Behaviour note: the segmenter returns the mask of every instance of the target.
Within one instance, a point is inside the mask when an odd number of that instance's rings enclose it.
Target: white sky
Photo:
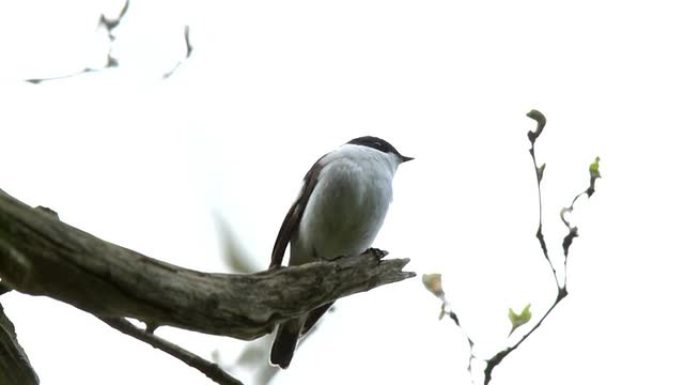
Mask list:
[[[569,296],[537,332],[495,370],[492,384],[679,383],[682,379],[679,363],[684,318],[678,310],[681,299],[681,181],[684,84],[681,11],[677,2],[543,1],[363,1],[181,2],[132,0],[131,9],[118,30],[113,52],[122,65],[117,69],[34,85],[20,79],[63,75],[102,64],[108,48],[103,32],[96,29],[100,12],[117,13],[119,2],[77,0],[0,2],[0,141],[0,188],[29,204],[51,206],[63,220],[102,238],[176,264],[208,271],[225,271],[211,214],[215,210],[227,219],[258,266],[265,267],[276,232],[306,170],[320,155],[355,137],[368,134],[383,137],[417,160],[401,167],[395,180],[395,201],[375,245],[391,251],[391,256],[411,258],[410,270],[442,273],[448,296],[484,357],[506,346],[508,306],[518,309],[531,301],[533,314],[540,315],[556,293],[536,240],[536,193],[526,134],[535,124],[524,115],[532,107],[546,113],[549,123],[538,144],[539,161],[548,163],[544,181],[546,235],[554,258],[559,258],[563,229],[558,210],[587,185],[587,165],[600,154],[602,174],[595,197],[579,203],[573,220],[581,228],[569,260]],[[466,343],[460,330],[447,321],[438,322],[439,304],[416,279],[345,299],[296,353],[292,367],[275,378],[277,384],[417,383],[468,384]],[[140,342],[113,331],[92,316],[56,301],[11,293],[0,298],[44,384],[210,384],[202,375]],[[160,334],[204,356],[217,349],[228,364],[245,345],[241,341],[162,328]],[[160,78],[184,55],[183,25],[190,25],[194,54],[168,81]],[[240,370],[237,377],[251,384],[250,371]]]

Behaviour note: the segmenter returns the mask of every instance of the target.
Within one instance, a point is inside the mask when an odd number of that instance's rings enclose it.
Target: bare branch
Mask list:
[[[193,47],[190,41],[190,30],[189,25],[185,25],[184,28],[184,39],[186,47],[186,53],[185,57],[186,59],[190,57],[193,51]]]
[[[39,380],[29,361],[28,357],[18,342],[14,326],[4,312],[2,305],[0,305],[0,384],[38,385]]]
[[[468,365],[467,369],[471,376],[471,378],[473,374],[472,369],[473,367],[472,362],[477,358],[474,351],[474,342],[471,338],[465,331],[465,329],[461,326],[460,321],[457,315],[451,308],[445,298],[442,304],[442,308],[441,312],[449,316],[449,317],[455,324],[458,327],[463,331],[463,334],[466,339],[468,343],[469,349],[469,356]]]
[[[533,327],[529,331],[525,333],[517,343],[500,351],[486,361],[486,366],[484,372],[485,377],[484,384],[486,385],[490,382],[493,369],[502,362],[505,357],[519,347],[536,329],[540,327],[543,322],[552,311],[560,302],[564,298],[567,296],[567,291],[563,289],[558,291],[557,298],[545,313]]]
[[[577,227],[571,226],[565,215],[573,210],[574,204],[580,196],[586,194],[589,198],[594,192],[595,182],[600,176],[598,169],[599,157],[590,166],[590,186],[583,192],[575,196],[570,205],[561,211],[561,219],[568,229],[568,234],[564,239],[562,245],[564,252],[563,275],[564,279],[562,283],[559,279],[557,271],[550,258],[542,229],[542,216],[543,212],[541,184],[546,164],[538,165],[535,153],[535,144],[546,124],[546,119],[542,113],[536,110],[532,110],[526,115],[537,122],[536,130],[527,132],[531,145],[530,152],[535,170],[538,198],[539,221],[537,231],[535,235],[539,242],[542,253],[554,276],[557,292],[555,300],[538,321],[512,346],[507,347],[485,360],[486,365],[484,371],[484,384],[487,385],[491,380],[492,372],[503,360],[507,356],[521,345],[533,332],[537,330],[549,315],[568,294],[567,287],[567,263],[569,248],[574,238],[578,236]],[[458,317],[451,308],[441,287],[441,280],[438,286],[432,280],[440,276],[436,274],[424,275],[424,283],[428,281],[426,288],[442,300],[441,317],[448,314],[457,326],[463,330],[469,344],[470,354],[468,370],[472,378],[472,362],[476,357],[474,353],[474,343],[460,323]]]
[[[527,331],[515,344],[500,351],[486,361],[484,385],[487,385],[491,379],[492,372],[496,366],[500,364],[505,357],[519,347],[532,333],[538,329],[547,317],[568,294],[567,287],[567,263],[569,248],[574,238],[578,236],[577,227],[572,227],[564,217],[564,213],[572,211],[575,202],[582,194],[586,194],[589,198],[594,191],[594,184],[597,177],[591,171],[591,176],[590,187],[582,193],[576,195],[569,207],[564,208],[561,212],[561,218],[567,227],[569,231],[562,243],[564,252],[563,275],[564,278],[562,283],[560,282],[555,268],[549,257],[542,231],[542,205],[541,188],[540,184],[544,166],[538,167],[534,149],[535,143],[546,123],[546,119],[542,113],[536,110],[532,110],[526,115],[537,122],[537,130],[528,132],[528,137],[531,143],[530,151],[537,174],[537,186],[539,206],[539,225],[536,237],[539,239],[543,254],[546,260],[552,269],[557,287],[557,294],[555,300],[543,315],[532,328]]]
[[[320,262],[245,275],[204,273],[169,264],[102,240],[62,222],[53,215],[30,207],[2,192],[0,196],[0,279],[13,289],[28,294],[49,296],[101,317],[110,318],[131,317],[153,325],[168,325],[201,332],[250,340],[271,332],[276,324],[342,297],[413,277],[414,273],[401,271],[409,259],[382,260],[383,254],[371,251],[358,256],[327,262]]]
[[[130,0],[126,0],[117,16],[113,18],[108,18],[104,13],[99,16],[98,25],[105,28],[109,42],[109,49],[108,51],[105,65],[100,68],[96,68],[86,67],[76,72],[68,74],[53,77],[25,79],[25,81],[34,84],[39,84],[46,81],[61,80],[93,72],[98,72],[106,69],[118,67],[119,64],[117,59],[112,56],[112,47],[116,39],[114,31],[119,25],[124,16],[126,15],[129,9]]]
[[[217,365],[202,358],[170,342],[138,328],[123,318],[108,318],[100,317],[102,321],[125,334],[140,340],[149,344],[155,348],[165,352],[170,355],[182,361],[186,364],[202,372],[209,378],[215,382],[222,385],[243,385],[240,381],[228,374]]]
[[[126,0],[122,8],[117,16],[113,18],[107,18],[104,13],[100,15],[99,24],[107,30],[110,42],[113,42],[115,39],[113,32],[119,25],[124,16],[126,15],[129,9],[130,4],[130,0]]]
[[[535,151],[535,145],[536,141],[541,134],[546,124],[546,118],[541,112],[533,109],[526,115],[537,122],[537,127],[535,131],[529,131],[528,136],[531,146],[529,152],[532,158],[536,177],[538,204],[538,226],[536,236],[538,240],[544,256],[553,274],[556,284],[560,289],[560,283],[556,269],[550,259],[542,228],[542,213],[543,215],[541,184],[546,165],[544,164],[538,167]]]
[[[190,38],[190,29],[189,25],[184,25],[184,39],[186,51],[185,56],[175,64],[173,68],[162,76],[163,79],[166,79],[173,75],[178,68],[188,59],[189,59],[192,53],[194,48],[191,43]]]

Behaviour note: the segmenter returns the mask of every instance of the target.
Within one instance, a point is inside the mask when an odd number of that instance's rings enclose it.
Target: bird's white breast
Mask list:
[[[291,264],[305,263],[317,258],[328,259],[359,254],[370,247],[381,227],[392,198],[392,180],[398,164],[393,154],[387,154],[367,147],[352,145],[346,145],[322,158],[324,165],[318,177],[317,183],[304,211],[297,234],[292,244],[291,255]]]

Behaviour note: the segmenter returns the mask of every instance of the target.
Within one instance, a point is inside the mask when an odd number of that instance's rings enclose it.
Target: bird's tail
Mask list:
[[[293,320],[289,320],[279,325],[277,333],[272,346],[270,360],[272,365],[285,369],[289,366],[294,354],[301,328],[301,319],[295,319]]]

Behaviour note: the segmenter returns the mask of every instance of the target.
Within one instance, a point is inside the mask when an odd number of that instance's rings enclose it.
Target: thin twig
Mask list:
[[[119,13],[115,18],[108,18],[103,14],[101,14],[97,25],[104,27],[107,33],[109,44],[109,49],[108,51],[105,65],[99,68],[86,67],[76,72],[64,75],[54,76],[56,77],[39,78],[25,79],[25,81],[34,84],[39,84],[46,81],[61,80],[82,75],[88,73],[101,71],[106,69],[118,67],[118,61],[112,54],[112,48],[116,39],[114,31],[119,25],[124,16],[126,15],[129,9],[130,0],[126,0]]]
[[[185,61],[189,59],[192,53],[194,48],[191,43],[190,38],[190,29],[189,25],[184,25],[184,39],[186,51],[185,56],[175,64],[173,68],[162,76],[163,79],[166,79],[173,75],[176,71]]]
[[[576,195],[569,206],[563,208],[560,213],[560,218],[568,230],[568,234],[564,238],[562,243],[564,254],[564,269],[567,273],[567,265],[569,249],[574,239],[579,236],[577,227],[571,225],[570,221],[564,216],[569,213],[570,213],[574,210],[574,206],[577,201],[582,195],[586,195],[588,200],[592,196],[595,191],[595,183],[597,179],[601,177],[598,168],[599,157],[597,157],[590,167],[590,178],[589,187]],[[565,288],[567,283],[567,274],[565,274],[564,279],[563,288]]]
[[[549,256],[548,250],[543,233],[542,227],[543,207],[542,201],[541,183],[546,165],[542,164],[540,167],[537,162],[535,150],[535,145],[537,138],[541,135],[546,123],[546,119],[542,113],[536,110],[532,110],[526,115],[537,122],[536,130],[528,132],[528,138],[531,144],[529,152],[532,158],[535,172],[537,188],[538,206],[538,228],[536,233],[536,237],[539,242],[545,258],[552,271],[556,284],[560,289],[560,285],[557,271]]]
[[[186,364],[198,370],[218,384],[225,385],[243,385],[240,381],[221,369],[217,364],[208,361],[199,356],[153,334],[138,328],[123,318],[116,318],[98,317],[104,322],[113,328],[123,333],[146,343],[180,360]]]
[[[577,195],[572,201],[570,206],[561,210],[561,219],[567,227],[569,231],[563,241],[564,256],[563,269],[563,283],[561,284],[558,277],[557,272],[549,257],[542,231],[542,225],[541,221],[543,209],[540,183],[542,178],[545,165],[538,167],[534,149],[535,143],[546,123],[546,119],[542,113],[536,110],[532,110],[526,115],[537,122],[537,131],[528,131],[528,137],[531,143],[530,153],[532,157],[537,177],[537,186],[539,206],[539,226],[536,236],[539,240],[545,258],[552,269],[557,287],[557,294],[555,300],[543,315],[532,328],[527,331],[515,344],[497,353],[486,361],[486,366],[484,372],[485,377],[484,384],[486,385],[490,382],[492,372],[497,365],[499,365],[506,356],[518,348],[534,331],[538,329],[547,317],[568,294],[567,287],[567,264],[569,249],[573,239],[578,236],[577,227],[571,226],[569,222],[565,219],[564,214],[572,211],[574,204],[581,195],[586,193],[589,198],[594,191],[594,182],[597,177],[592,174],[589,188]]]
[[[103,14],[100,15],[99,24],[107,30],[110,43],[114,41],[115,37],[113,34],[114,29],[116,29],[119,25],[124,16],[126,15],[129,9],[130,4],[130,0],[126,0],[123,6],[116,17],[112,18],[108,18]]]
[[[473,360],[477,358],[474,353],[474,342],[465,330],[461,325],[459,319],[457,315],[450,307],[447,301],[443,300],[442,310],[444,314],[447,314],[452,321],[463,331],[463,334],[467,341],[469,346],[469,357],[467,370],[473,380],[472,365]]]
[[[570,205],[561,211],[561,219],[568,229],[568,233],[564,239],[562,244],[564,252],[563,273],[563,283],[561,284],[557,270],[550,259],[542,228],[543,206],[541,183],[546,164],[538,165],[535,153],[535,143],[545,127],[546,119],[542,113],[536,110],[532,110],[526,115],[537,122],[536,130],[529,130],[528,135],[531,145],[530,152],[535,170],[538,199],[539,221],[536,235],[544,256],[554,276],[557,291],[555,300],[533,327],[529,330],[514,344],[500,351],[485,361],[486,365],[484,372],[484,385],[490,384],[493,369],[500,364],[504,358],[519,347],[534,331],[538,329],[547,317],[568,294],[567,287],[567,264],[569,249],[574,238],[578,236],[578,230],[565,217],[566,213],[572,212],[575,203],[580,196],[586,194],[588,198],[594,193],[595,182],[600,176],[598,169],[599,157],[590,167],[590,186],[583,192],[575,196]],[[472,361],[476,358],[473,347],[474,343],[460,324],[459,319],[449,306],[441,286],[441,276],[437,274],[425,274],[423,278],[423,282],[428,290],[442,300],[442,316],[448,314],[457,326],[462,329],[469,343],[470,355],[468,369],[472,379]]]
[[[115,29],[119,27],[121,22],[128,12],[130,4],[130,0],[126,0],[117,16],[109,18],[103,13],[101,14],[97,25],[105,29],[109,42],[109,48],[107,54],[106,61],[102,67],[86,67],[75,72],[52,77],[24,79],[24,81],[34,84],[39,84],[48,81],[67,79],[89,73],[99,72],[107,69],[114,68],[119,66],[119,61],[112,53],[114,45],[116,40]],[[184,42],[186,51],[184,57],[175,64],[173,68],[161,76],[165,79],[171,76],[191,55],[194,48],[190,40],[190,30],[188,25],[184,25]]]
[[[484,384],[486,385],[490,382],[493,369],[509,354],[518,348],[522,342],[526,340],[536,329],[540,327],[543,322],[551,312],[560,302],[567,295],[567,291],[559,289],[558,294],[554,302],[534,326],[526,333],[522,337],[517,343],[499,352],[487,360],[486,361],[486,366],[484,372],[485,377]]]

